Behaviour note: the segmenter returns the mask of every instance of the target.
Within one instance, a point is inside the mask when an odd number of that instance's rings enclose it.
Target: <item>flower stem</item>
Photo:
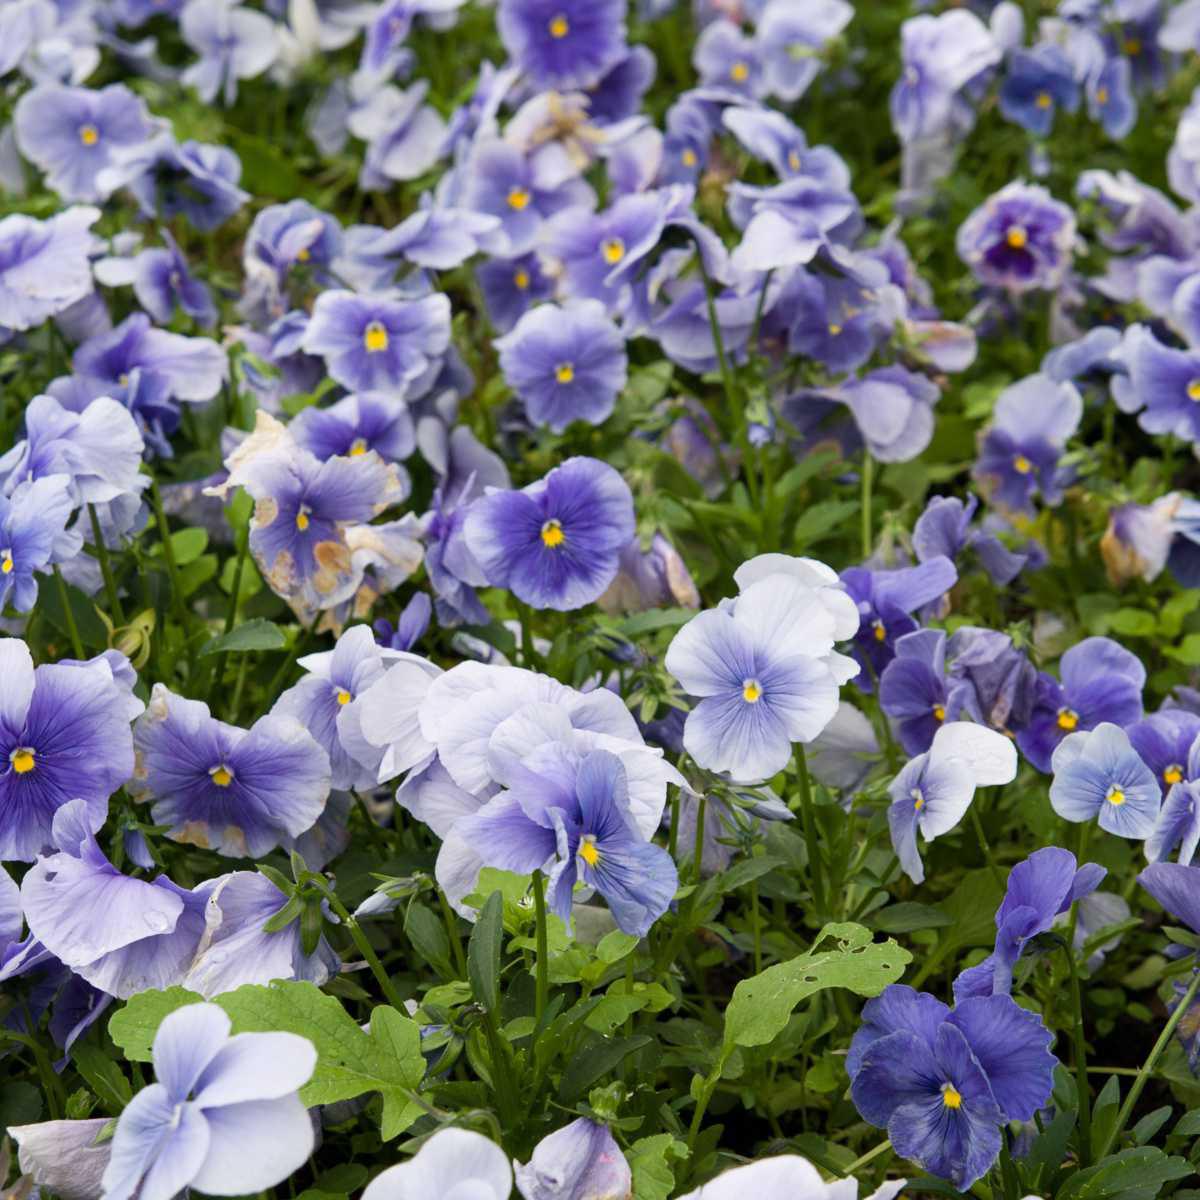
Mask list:
[[[1168,1019],[1159,1037],[1139,1071],[1119,1112],[1116,1122],[1097,1155],[1097,1159],[1101,1160],[1108,1155],[1122,1132],[1146,1083],[1151,1076],[1155,1065],[1168,1045],[1173,1034],[1194,1000],[1200,987],[1200,970],[1194,970],[1192,979],[1178,1004]]]
[[[823,868],[815,819],[811,784],[804,747],[798,742],[795,747],[794,755],[800,786],[802,822],[807,852],[810,881],[818,917],[823,918],[826,914],[827,905],[825,891]]]
[[[1086,1043],[1083,1020],[1082,996],[1074,950],[1071,942],[1063,941],[1062,947],[1068,966],[1074,1013],[1073,1041],[1074,1045],[1074,1063],[1078,1096],[1078,1115],[1079,1137],[1078,1157],[1081,1169],[1090,1166],[1091,1142],[1091,1102],[1088,1078]]]
[[[325,897],[353,940],[357,948],[369,965],[389,1004],[402,1013],[406,1012],[403,1001],[396,990],[382,963],[358,922],[349,912],[327,883],[322,888]]]
[[[850,1164],[840,1172],[843,1177],[848,1177],[864,1166],[871,1162],[876,1158],[892,1149],[890,1138],[874,1148]]]
[[[119,597],[108,551],[97,512],[93,504],[87,504],[97,556],[100,565],[112,617],[116,625],[120,626],[126,623]]]
[[[445,894],[440,887],[436,889],[453,954],[456,967],[462,980],[466,980],[468,976],[467,963],[461,938],[458,927],[456,914],[450,906]]]
[[[76,658],[82,660],[85,656],[78,628],[71,605],[66,583],[57,564],[55,564],[53,570],[64,611],[64,615],[68,632]]]
[[[861,513],[862,555],[865,560],[870,556],[873,546],[872,498],[874,477],[874,461],[869,451],[864,450],[861,478]]]
[[[536,936],[536,978],[535,1021],[540,1024],[547,1005],[548,997],[548,941],[547,918],[544,888],[544,876],[540,870],[533,873],[533,890],[535,906]]]

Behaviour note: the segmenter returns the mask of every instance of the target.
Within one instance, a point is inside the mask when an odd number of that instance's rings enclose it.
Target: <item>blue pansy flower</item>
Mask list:
[[[301,412],[288,424],[288,430],[300,446],[322,460],[338,457],[359,457],[372,450],[387,462],[398,463],[408,458],[416,447],[416,435],[412,416],[406,403],[389,394],[377,392],[365,392],[345,396],[327,408],[308,407]]]
[[[538,88],[568,91],[596,84],[601,77],[625,52],[625,0],[501,0],[496,15],[497,30],[508,54]]]
[[[1052,754],[1051,765],[1054,777],[1050,790],[1050,800],[1055,812],[1070,822],[1098,820],[1100,827],[1118,836],[1142,841],[1153,833],[1161,802],[1161,794],[1155,775],[1134,750],[1126,733],[1116,725],[1104,722],[1089,732],[1070,733]]]
[[[999,96],[1000,109],[1004,116],[1039,137],[1046,137],[1051,131],[1057,111],[1075,112],[1079,102],[1080,89],[1073,72],[1071,63],[1063,50],[1053,44],[1043,44],[1030,49],[1016,49],[1011,56]]]
[[[491,324],[502,333],[508,333],[532,305],[551,298],[554,291],[554,282],[543,270],[539,258],[532,253],[513,259],[490,259],[476,267],[476,274]]]
[[[1200,716],[1183,708],[1169,708],[1146,716],[1128,727],[1127,732],[1133,747],[1142,759],[1154,772],[1164,795],[1176,784],[1200,778],[1200,752],[1193,756],[1200,730]]]

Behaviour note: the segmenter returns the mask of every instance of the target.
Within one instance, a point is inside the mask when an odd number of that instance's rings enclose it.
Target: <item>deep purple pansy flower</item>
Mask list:
[[[539,89],[571,90],[594,85],[625,51],[625,0],[501,0],[496,17],[498,32],[509,55]]]

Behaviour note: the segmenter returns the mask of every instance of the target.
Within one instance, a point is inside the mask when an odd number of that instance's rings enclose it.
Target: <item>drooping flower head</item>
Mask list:
[[[475,501],[466,515],[464,529],[466,544],[490,585],[508,588],[520,600],[535,607],[568,611],[593,602],[605,591],[617,573],[620,552],[635,533],[632,495],[618,471],[591,458],[578,457],[567,460],[539,481],[519,491],[493,491]]]
[[[1060,283],[1070,263],[1076,240],[1075,218],[1070,208],[1053,198],[1044,187],[1014,181],[988,199],[964,221],[957,234],[957,251],[982,283],[1018,293],[1033,289],[1052,289]]]
[[[316,1051],[308,1039],[286,1032],[243,1033],[230,1038],[231,1020],[216,1004],[195,1004],[174,1011],[163,1020],[154,1038],[153,1058],[157,1082],[142,1089],[118,1117],[109,1163],[103,1177],[104,1195],[111,1200],[167,1200],[189,1186],[216,1196],[258,1192],[281,1182],[304,1163],[315,1145],[312,1125],[297,1092],[310,1078],[316,1066]]]
[[[608,1127],[586,1118],[580,1118],[541,1139],[533,1151],[529,1162],[515,1166],[515,1183],[524,1200],[603,1200],[628,1196],[632,1186],[632,1171]]]
[[[361,1200],[409,1200],[416,1195],[469,1195],[475,1200],[508,1200],[512,1190],[513,1175],[509,1160],[503,1149],[479,1133],[465,1129],[443,1127],[431,1135],[413,1157],[381,1172],[366,1188]]]
[[[213,718],[206,704],[178,696],[156,683],[150,705],[136,726],[134,738],[139,757],[138,771],[129,788],[137,799],[152,802],[152,821],[169,827],[168,836],[178,841],[210,848],[223,855],[258,857],[302,834],[314,824],[324,807],[330,788],[330,759],[304,727],[292,717],[267,714],[246,731]]]

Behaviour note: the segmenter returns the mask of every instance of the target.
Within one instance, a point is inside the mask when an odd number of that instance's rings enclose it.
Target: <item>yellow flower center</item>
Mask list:
[[[566,385],[572,383],[575,376],[575,372],[573,364],[569,363],[561,363],[555,369],[555,376],[558,383],[562,385]]]
[[[25,774],[33,770],[35,765],[35,751],[28,747],[17,747],[10,754],[10,763],[14,771],[19,774]]]
[[[792,150],[788,155],[787,162],[790,169],[794,171],[799,171],[801,166],[801,160],[798,152]]]
[[[364,455],[368,448],[366,440],[361,437],[353,439],[348,451],[348,455],[354,457]]]
[[[389,344],[388,332],[385,326],[377,320],[373,320],[367,325],[363,335],[363,344],[368,353],[372,353],[385,351]]]
[[[95,145],[99,139],[99,133],[95,126],[90,124],[86,124],[79,128],[79,140],[85,146],[90,147]]]
[[[602,254],[606,262],[611,265],[619,263],[625,255],[625,243],[618,237],[613,237],[604,240],[601,247]]]
[[[1142,44],[1140,40],[1131,36],[1124,43],[1124,49],[1126,54],[1130,56],[1136,56],[1142,51]]]
[[[526,189],[519,187],[513,187],[509,192],[507,198],[507,202],[510,207],[517,211],[522,211],[527,207],[531,199],[531,193]]]
[[[11,548],[0,551],[0,570],[5,574],[9,574],[14,570],[14,565]]]
[[[589,834],[582,838],[578,851],[579,855],[589,867],[595,867],[600,859],[600,853],[597,847],[594,835]]]
[[[886,630],[882,620],[876,619],[872,624],[873,635],[877,641],[882,642],[886,640]]]
[[[1052,104],[1052,98],[1049,93],[1043,91],[1038,94],[1035,101],[1037,107],[1043,110],[1049,109]]]
[[[1075,712],[1065,707],[1058,711],[1057,718],[1057,724],[1060,729],[1069,732],[1077,728],[1079,718]]]
[[[748,64],[743,61],[737,61],[731,66],[729,74],[733,81],[740,83],[744,82],[748,79],[750,72]]]
[[[692,168],[696,166],[698,162],[698,158],[694,150],[690,148],[685,148],[681,154],[681,161],[684,166],[688,168]]]
[[[344,689],[339,689],[336,695],[337,702],[340,706],[344,706],[351,702],[352,696],[350,692]]]
[[[913,800],[914,806],[914,811],[920,811],[924,805],[925,801],[922,791],[918,788],[913,788],[910,794]]]
[[[295,519],[295,524],[298,531],[305,532],[308,528],[310,524],[310,519],[308,514],[302,507],[297,513]]]
[[[962,1101],[962,1096],[951,1084],[947,1083],[942,1087],[942,1100],[944,1107],[952,1109],[957,1109],[961,1107]]]
[[[223,788],[227,787],[232,783],[234,776],[232,770],[223,764],[220,764],[210,769],[209,774],[212,781],[216,786]]]
[[[1126,797],[1124,791],[1118,786],[1114,784],[1110,788],[1107,794],[1106,799],[1112,804],[1118,806],[1125,803]]]
[[[524,270],[518,270],[514,275],[513,282],[517,289],[523,291],[528,289],[530,285],[530,275]]]
[[[558,520],[553,518],[546,521],[541,527],[540,536],[543,543],[547,548],[556,548],[564,543],[565,537],[561,524]]]
[[[932,711],[934,716],[937,721],[941,722],[945,720],[946,713],[945,708],[942,704],[934,704]]]
[[[1026,230],[1019,226],[1013,226],[1006,231],[1006,241],[1009,247],[1016,249],[1021,249],[1027,244],[1028,238]]]
[[[548,25],[548,29],[552,37],[556,39],[561,39],[567,36],[570,31],[570,26],[567,19],[564,15],[560,14],[551,19]]]
[[[1107,104],[1109,97],[1109,93],[1106,87],[1100,86],[1096,92],[1096,100],[1098,104],[1103,105]]]
[[[1033,465],[1031,461],[1025,456],[1021,454],[1016,454],[1013,460],[1013,467],[1019,474],[1026,475],[1032,471]]]
[[[1172,785],[1183,781],[1183,771],[1181,766],[1177,764],[1171,764],[1163,771],[1163,778],[1165,782]]]
[[[296,260],[302,263],[308,261],[310,257],[310,251],[306,248],[302,248],[296,253]]]
[[[745,702],[750,703],[755,703],[759,701],[762,695],[762,687],[758,680],[751,678],[743,682],[742,695]]]
[[[1187,387],[1187,394],[1188,398],[1194,401],[1200,401],[1200,378],[1191,380]]]
[[[835,337],[841,334],[843,327],[839,323],[830,323],[827,327],[829,335]]]

